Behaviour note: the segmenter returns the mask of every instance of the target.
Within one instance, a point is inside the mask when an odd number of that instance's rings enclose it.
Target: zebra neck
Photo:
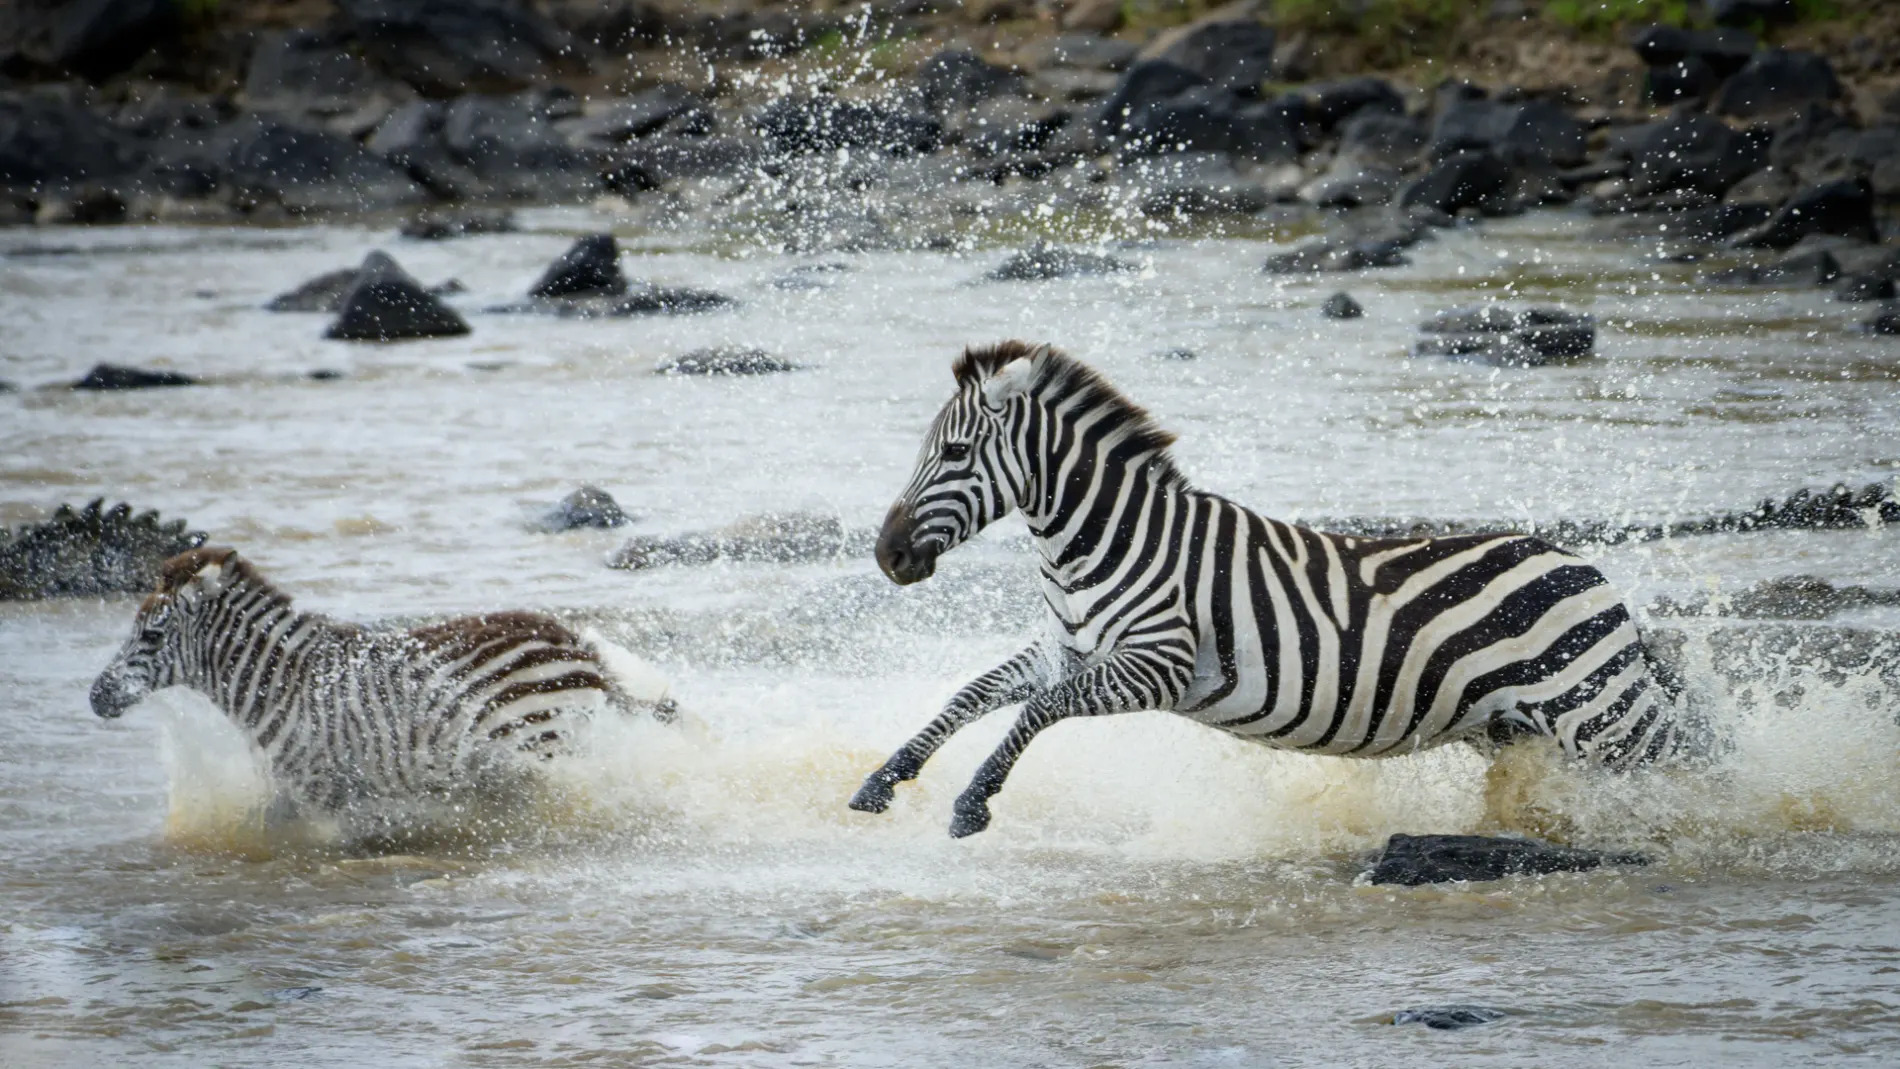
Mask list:
[[[207,619],[200,631],[198,656],[186,658],[186,668],[200,678],[181,680],[211,698],[242,727],[252,725],[271,687],[272,677],[284,672],[290,655],[332,624],[321,615],[296,611],[287,600],[273,592],[265,596],[231,598]]]
[[[1040,508],[1023,510],[1038,544],[1045,572],[1056,578],[1083,568],[1109,546],[1111,534],[1119,530],[1132,531],[1147,516],[1160,514],[1156,506],[1163,498],[1183,491],[1157,450],[1146,450],[1123,456],[1113,442],[1104,444],[1093,454],[1064,468],[1058,460],[1037,468],[1031,482],[1032,487],[1049,487]]]

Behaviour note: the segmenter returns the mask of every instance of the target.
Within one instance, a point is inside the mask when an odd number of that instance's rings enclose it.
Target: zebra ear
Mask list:
[[[1010,400],[1026,391],[1033,380],[1033,363],[1030,357],[1024,356],[1015,359],[1004,365],[983,381],[981,388],[985,402],[990,406],[1000,408]]]

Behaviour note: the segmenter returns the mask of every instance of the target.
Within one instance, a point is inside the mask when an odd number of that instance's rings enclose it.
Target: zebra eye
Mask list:
[[[947,461],[954,462],[960,462],[965,460],[969,457],[971,450],[970,444],[966,442],[951,442],[945,444],[942,450],[942,458]]]

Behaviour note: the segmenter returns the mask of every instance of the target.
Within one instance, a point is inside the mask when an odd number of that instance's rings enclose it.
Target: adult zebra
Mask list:
[[[517,785],[565,745],[576,720],[603,708],[645,705],[664,720],[672,716],[671,700],[635,701],[609,678],[597,651],[549,616],[522,611],[464,617],[409,631],[371,629],[294,609],[292,602],[231,548],[205,547],[177,555],[164,564],[155,588],[138,609],[132,636],[93,684],[90,701],[97,716],[114,719],[155,689],[178,685],[197,690],[215,702],[267,757],[278,796],[296,806],[337,813],[361,802],[486,792]]]
[[[1673,752],[1677,730],[1672,708],[1653,680],[1632,618],[1599,571],[1546,542],[1518,534],[1373,540],[1323,533],[1265,518],[1189,484],[1168,457],[1172,437],[1094,371],[1050,347],[1011,342],[965,352],[953,367],[958,389],[930,427],[911,480],[889,512],[877,545],[879,566],[898,585],[928,578],[938,557],[1012,509],[1022,510],[1039,549],[1049,635],[958,691],[941,714],[869,776],[849,805],[878,813],[954,731],[997,707],[1024,702],[1018,721],[955,803],[951,835],[967,836],[988,826],[988,803],[1034,736],[1059,719],[1163,709],[1262,744],[1317,753],[1376,758],[1431,747],[1492,727],[1554,735],[1567,754],[1622,768]]]

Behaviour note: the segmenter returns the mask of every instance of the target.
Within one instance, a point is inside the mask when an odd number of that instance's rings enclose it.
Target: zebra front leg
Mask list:
[[[1039,646],[1030,646],[996,668],[961,688],[936,718],[900,748],[879,769],[870,774],[848,803],[849,809],[880,814],[891,804],[895,784],[915,779],[925,762],[961,727],[1002,706],[1026,700],[1045,686],[1044,666],[1046,662]]]
[[[1097,716],[1136,711],[1172,708],[1185,688],[1192,665],[1165,658],[1150,659],[1130,656],[1099,664],[1033,698],[998,748],[989,756],[954,804],[950,835],[960,839],[984,830],[992,819],[987,801],[1000,791],[1018,758],[1038,733],[1055,722],[1074,716]]]

